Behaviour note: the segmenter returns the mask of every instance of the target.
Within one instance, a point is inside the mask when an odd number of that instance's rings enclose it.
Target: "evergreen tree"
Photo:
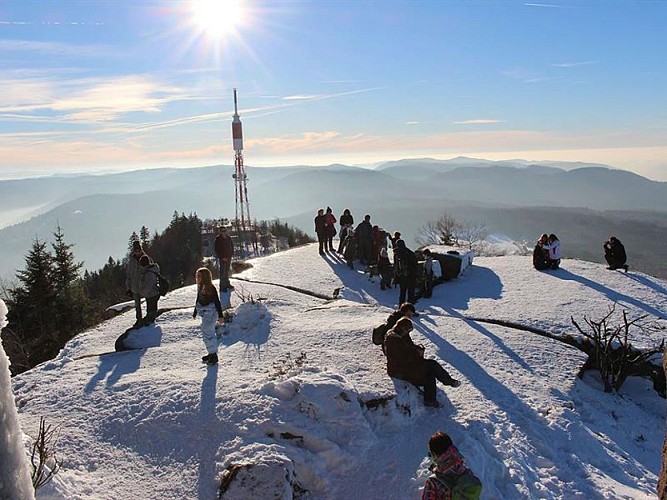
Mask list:
[[[90,323],[92,313],[90,301],[84,292],[83,282],[80,277],[79,272],[83,265],[83,262],[76,262],[72,250],[73,244],[65,243],[64,235],[59,224],[54,235],[55,241],[52,245],[53,253],[53,280],[56,308],[54,322],[59,335],[59,341],[63,344],[71,338],[73,333],[79,332]]]
[[[35,239],[29,252],[25,257],[25,268],[15,274],[19,284],[9,290],[8,304],[9,308],[8,320],[10,330],[16,333],[17,338],[21,338],[24,344],[22,348],[27,354],[30,367],[44,359],[43,351],[48,351],[53,344],[57,342],[58,332],[52,323],[56,310],[55,300],[56,294],[53,284],[53,257],[46,247],[46,243]]]

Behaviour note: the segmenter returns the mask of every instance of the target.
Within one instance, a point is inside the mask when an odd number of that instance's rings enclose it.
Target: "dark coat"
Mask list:
[[[216,255],[219,259],[224,260],[231,260],[234,252],[234,247],[232,239],[229,235],[218,235],[215,239],[214,243],[214,247]]]
[[[352,215],[351,214],[347,215],[343,214],[344,215],[341,215],[339,220],[341,227],[350,227],[354,224],[354,220]]]
[[[605,251],[605,257],[607,261],[611,266],[615,266],[620,267],[624,265],[627,261],[627,257],[625,249],[623,244],[617,239],[613,240],[604,244]]]
[[[373,229],[371,224],[369,221],[363,220],[357,227],[355,231],[357,237],[360,242],[368,242],[372,244],[373,238]]]
[[[548,256],[548,251],[543,248],[541,244],[537,243],[534,248],[533,255],[533,265],[536,270],[542,270],[550,268],[550,262]]]
[[[197,310],[196,308],[197,304],[202,306],[206,306],[213,302],[218,313],[218,317],[221,318],[223,317],[223,312],[217,289],[213,284],[208,287],[198,286],[197,299],[196,297],[195,307],[192,316],[195,319],[197,315]]]
[[[315,227],[315,231],[320,239],[326,238],[327,234],[326,223],[326,218],[324,214],[323,215],[319,215],[315,217],[314,221]]]
[[[410,250],[404,247],[400,248],[397,248],[395,253],[396,271],[396,277],[399,283],[408,288],[415,288],[418,280],[418,261],[416,255]]]
[[[416,386],[423,386],[426,381],[426,365],[423,355],[424,349],[414,344],[408,333],[399,336],[392,328],[385,337],[384,346],[387,359],[387,372],[389,376],[407,381]]]

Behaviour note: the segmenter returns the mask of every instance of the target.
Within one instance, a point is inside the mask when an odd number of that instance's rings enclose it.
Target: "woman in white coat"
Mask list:
[[[555,234],[550,234],[548,238],[548,248],[550,269],[554,270],[559,268],[561,256],[560,246],[560,242]]]

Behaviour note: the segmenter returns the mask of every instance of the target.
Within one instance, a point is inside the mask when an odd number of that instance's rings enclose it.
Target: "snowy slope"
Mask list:
[[[58,449],[64,467],[52,484],[39,492],[38,498],[216,498],[223,470],[232,464],[256,464],[239,472],[224,498],[417,499],[427,474],[427,439],[436,429],[448,432],[484,484],[483,498],[651,498],[655,492],[665,420],[665,401],[658,397],[647,380],[629,379],[620,396],[603,393],[593,375],[578,381],[575,375],[585,356],[560,342],[518,330],[469,319],[506,319],[557,333],[574,333],[569,318],[600,317],[614,301],[633,314],[649,314],[664,324],[667,311],[667,284],[644,274],[611,272],[597,264],[565,259],[560,270],[548,273],[532,270],[530,256],[479,257],[461,278],[436,287],[432,298],[420,300],[413,339],[426,345],[426,354],[442,361],[453,376],[464,382],[459,389],[438,388],[442,409],[424,409],[416,391],[386,377],[383,352],[370,342],[370,330],[396,306],[398,290],[382,291],[359,270],[350,270],[337,257],[320,258],[314,245],[263,257],[234,281],[236,316],[220,343],[220,365],[206,369],[201,363],[204,347],[191,313],[196,293],[193,286],[173,291],[159,305],[177,308],[159,317],[156,326],[135,333],[132,341],[146,349],[96,356],[112,350],[115,339],[133,323],[133,311],[108,321],[72,340],[57,358],[12,379],[23,430],[28,433],[37,428],[40,416],[61,427]],[[337,288],[341,288],[338,300],[323,300]],[[646,346],[661,339],[641,339]]]

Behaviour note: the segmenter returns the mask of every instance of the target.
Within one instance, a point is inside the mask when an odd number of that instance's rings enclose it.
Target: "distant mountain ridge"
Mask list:
[[[414,159],[383,163],[372,169],[337,164],[325,167],[247,167],[251,216],[255,218],[301,221],[299,227],[312,234],[312,220],[318,207],[331,206],[337,215],[347,206],[358,219],[371,212],[374,221],[407,234],[415,234],[418,228],[447,210],[455,209],[460,214],[475,213],[474,207],[487,207],[486,214],[505,213],[514,209],[530,211],[532,207],[577,207],[585,211],[649,211],[661,213],[667,211],[667,183],[656,182],[626,171],[590,164],[515,160],[498,162],[461,157],[450,160]],[[113,174],[38,178],[0,182],[0,209],[5,223],[31,215],[31,219],[0,230],[0,245],[3,255],[0,276],[12,275],[20,267],[33,239],[49,240],[57,223],[62,227],[68,240],[75,243],[74,253],[91,270],[99,269],[112,255],[115,259],[124,255],[129,235],[144,225],[152,232],[164,230],[174,211],[188,213],[195,212],[202,218],[233,217],[235,210],[233,168],[229,164],[186,169],[160,168]],[[600,225],[613,226],[613,220],[605,214]],[[525,236],[517,231],[502,229],[514,237]]]

